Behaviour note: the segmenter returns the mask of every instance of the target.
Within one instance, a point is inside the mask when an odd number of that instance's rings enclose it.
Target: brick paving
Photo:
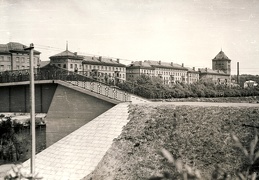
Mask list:
[[[80,128],[51,146],[40,153],[36,155],[35,164],[35,172],[39,173],[39,176],[44,179],[57,180],[77,180],[81,179],[93,171],[111,145],[113,141],[113,139],[119,136],[122,130],[122,127],[127,124],[128,120],[128,107],[129,103],[121,103],[112,108]],[[29,172],[30,170],[30,162],[29,160],[23,163],[24,171]]]

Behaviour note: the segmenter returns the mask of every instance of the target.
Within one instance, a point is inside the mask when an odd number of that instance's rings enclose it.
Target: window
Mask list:
[[[7,60],[10,61],[11,61],[11,57],[7,57]]]
[[[1,65],[0,67],[0,71],[4,71],[4,65]]]
[[[19,57],[16,57],[16,62],[19,62]]]
[[[70,69],[73,69],[73,64],[70,64]]]
[[[0,61],[4,61],[4,56],[0,56]]]
[[[16,68],[18,71],[20,67],[17,65]]]
[[[79,65],[79,69],[82,69],[82,65],[80,63]]]
[[[22,63],[26,62],[25,61],[25,58],[23,56],[22,58]]]
[[[63,64],[63,68],[66,68],[66,64]]]
[[[11,65],[7,65],[7,69],[10,70],[11,70]]]

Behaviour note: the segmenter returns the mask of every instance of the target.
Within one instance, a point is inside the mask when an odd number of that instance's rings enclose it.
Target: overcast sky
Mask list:
[[[42,52],[41,57],[42,60],[48,60],[50,56],[65,50],[67,40],[70,51],[85,55],[89,54],[105,56],[123,59],[125,64],[129,64],[131,61],[140,60],[159,60],[168,62],[183,63],[187,66],[192,67],[206,67],[211,68],[212,64],[211,60],[218,54],[221,48],[232,61],[232,74],[236,74],[236,64],[240,61],[240,73],[259,74],[259,0],[0,0],[0,43],[17,42],[27,45],[34,43],[36,50]]]

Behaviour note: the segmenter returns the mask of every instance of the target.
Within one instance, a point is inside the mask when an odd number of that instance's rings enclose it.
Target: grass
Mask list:
[[[196,168],[200,170],[202,176],[208,179],[217,165],[232,175],[238,170],[245,170],[249,163],[240,149],[235,146],[231,136],[232,133],[239,137],[241,143],[247,148],[254,137],[254,130],[249,126],[259,126],[259,109],[250,107],[203,107],[185,106],[163,105],[147,105],[135,105],[130,108],[130,121],[124,128],[122,133],[114,142],[106,154],[93,173],[87,176],[85,179],[134,179],[147,179],[153,176],[159,176],[165,171],[176,173],[176,169],[166,163],[166,159],[160,153],[162,148],[166,149],[176,158],[181,158],[184,163]],[[258,150],[258,146],[254,148]]]

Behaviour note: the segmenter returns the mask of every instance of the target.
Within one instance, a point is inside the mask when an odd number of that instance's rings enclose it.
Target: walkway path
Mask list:
[[[84,177],[88,174],[92,172],[104,155],[111,145],[114,138],[118,137],[122,131],[122,127],[127,124],[128,120],[128,107],[129,103],[121,103],[112,108],[77,130],[70,134],[40,153],[36,155],[35,165],[36,167],[35,172],[39,172],[39,176],[45,177],[42,179],[53,180],[57,179],[60,180],[78,180]],[[30,167],[30,161],[26,161],[23,165],[25,170],[29,173]]]

